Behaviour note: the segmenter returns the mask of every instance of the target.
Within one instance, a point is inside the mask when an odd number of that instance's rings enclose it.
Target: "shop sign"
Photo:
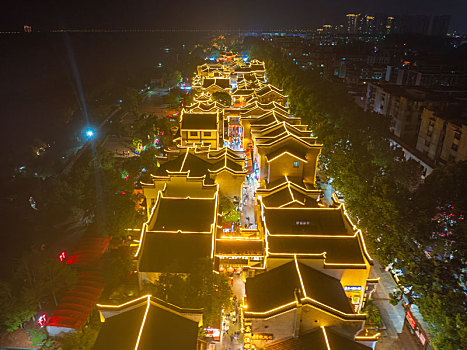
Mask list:
[[[252,340],[261,340],[265,341],[272,340],[274,339],[273,334],[269,333],[253,333],[252,336]]]
[[[344,286],[344,291],[361,291],[361,286]]]
[[[408,322],[412,328],[413,329],[415,330],[416,324],[416,322],[411,314],[409,310],[407,310],[406,314],[406,318]]]
[[[425,345],[426,341],[426,339],[423,333],[419,331],[418,330],[418,334],[417,334],[420,341],[423,346]]]
[[[249,350],[252,349],[252,346],[251,342],[252,338],[252,325],[251,321],[245,321],[244,324],[244,345],[243,349],[245,350]]]
[[[207,328],[205,329],[206,335],[206,337],[213,338],[214,341],[219,341],[220,339],[220,330],[215,328]]]

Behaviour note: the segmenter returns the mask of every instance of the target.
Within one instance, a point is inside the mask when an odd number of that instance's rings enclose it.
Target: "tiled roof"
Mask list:
[[[277,190],[272,193],[261,192],[261,190],[257,190],[257,194],[261,194],[262,198],[262,203],[267,207],[278,207],[296,205],[300,206],[313,207],[319,207],[316,199],[318,195],[315,192],[314,198],[309,194],[303,191],[298,189],[289,183],[285,183],[281,188]]]
[[[139,251],[138,271],[143,272],[159,272],[186,273],[192,271],[193,264],[201,259],[205,259],[210,257],[212,249],[212,239],[211,235],[205,234],[197,234],[153,232],[147,232],[144,237],[144,241],[140,253]]]
[[[143,297],[142,300],[131,303],[125,308],[100,307],[101,311],[105,316],[105,320],[94,345],[93,350],[123,350],[134,349],[139,341],[137,348],[141,350],[158,349],[170,350],[187,349],[195,350],[197,345],[198,323],[197,318],[201,317],[202,309],[185,309],[177,308],[155,298]]]
[[[272,256],[279,257],[293,257],[293,255],[301,256],[309,258],[314,258],[325,259],[325,264],[342,264],[355,265],[354,268],[365,268],[365,258],[359,243],[359,239],[358,235],[354,237],[345,238],[319,237],[298,236],[267,236],[268,246],[268,251]]]
[[[229,89],[230,87],[230,79],[228,78],[205,78],[203,81],[202,87],[205,88],[207,88],[212,85],[216,85],[223,89]]]
[[[216,113],[186,113],[185,111],[182,115],[181,129],[186,130],[217,130],[218,114]]]
[[[197,177],[217,172],[223,169],[229,171],[238,173],[243,172],[243,159],[231,150],[217,150],[206,152],[200,152],[196,153],[194,150],[190,149],[188,151],[182,152],[175,158],[166,162],[162,163],[160,167],[156,169],[156,175],[166,175],[167,171],[174,172],[183,172],[190,171],[190,176]],[[208,180],[209,175],[206,179]]]
[[[266,346],[265,350],[370,350],[371,348],[357,342],[335,332],[327,327],[318,327],[310,332],[302,334],[298,337],[292,337]]]
[[[264,216],[266,226],[270,234],[275,235],[279,234],[329,236],[353,236],[355,232],[349,224],[343,214],[340,208],[322,208],[303,210],[305,209],[291,209],[269,208],[264,208]]]
[[[211,226],[215,220],[214,215],[214,209],[216,205],[216,199],[180,198],[168,198],[160,197],[154,210],[154,214],[150,219],[148,226],[148,231],[168,231],[177,232],[178,230],[188,232],[208,232],[212,231]]]
[[[246,318],[261,316],[257,313],[264,313],[270,316],[279,310],[271,311],[288,304],[293,308],[298,297],[302,303],[309,300],[312,305],[323,305],[326,310],[332,309],[340,315],[348,315],[352,316],[356,315],[354,312],[339,280],[301,263],[297,260],[295,260],[268,271],[247,279],[245,287],[246,291],[247,308],[245,314]]]
[[[238,88],[234,90],[231,95],[234,96],[246,96],[251,95],[255,92],[254,91],[253,89],[240,89]]]
[[[285,154],[289,154],[299,159],[304,162],[308,161],[306,159],[307,149],[303,147],[299,147],[298,148],[296,144],[288,144],[265,153],[266,156],[268,161],[271,161]]]

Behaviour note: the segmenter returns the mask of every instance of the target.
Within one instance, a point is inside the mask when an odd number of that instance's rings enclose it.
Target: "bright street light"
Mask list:
[[[95,135],[95,131],[92,129],[89,128],[85,130],[85,134],[87,138],[93,138]]]

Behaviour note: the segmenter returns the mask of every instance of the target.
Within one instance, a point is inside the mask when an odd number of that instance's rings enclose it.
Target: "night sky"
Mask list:
[[[4,2],[0,8],[0,31],[19,29],[26,23],[38,28],[47,29],[59,27],[88,28],[118,28],[125,27],[140,28],[225,29],[313,28],[322,24],[343,22],[345,13],[356,12],[397,14],[452,14],[451,29],[467,33],[467,0],[293,0],[228,0],[172,0],[168,1],[148,0],[105,0],[101,1],[77,0],[18,0]]]

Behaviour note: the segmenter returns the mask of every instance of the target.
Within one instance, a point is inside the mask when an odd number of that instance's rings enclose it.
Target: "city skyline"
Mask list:
[[[101,27],[122,28],[168,28],[191,29],[231,29],[314,28],[326,24],[344,23],[346,13],[365,13],[372,14],[383,13],[389,15],[451,15],[450,31],[467,32],[467,22],[462,19],[467,12],[467,3],[459,0],[451,0],[442,2],[414,0],[408,1],[377,2],[365,0],[337,1],[329,3],[322,0],[312,1],[297,0],[292,2],[270,1],[258,1],[251,3],[243,0],[235,3],[222,3],[210,1],[188,4],[178,1],[160,4],[148,1],[139,1],[137,6],[121,0],[110,3],[98,3],[87,1],[73,1],[58,5],[51,1],[38,3],[30,1],[8,4],[2,14],[1,31],[18,29],[27,24],[40,29]]]

